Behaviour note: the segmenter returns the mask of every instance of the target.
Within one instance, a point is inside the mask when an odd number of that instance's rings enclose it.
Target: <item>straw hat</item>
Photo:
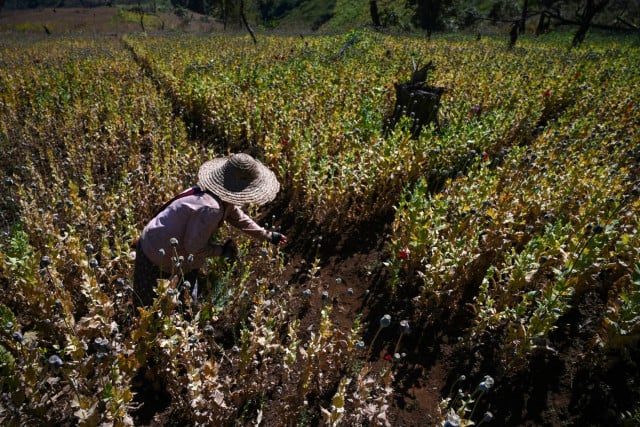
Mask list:
[[[263,164],[248,154],[240,153],[228,157],[212,159],[204,163],[200,168],[198,174],[199,186],[204,190],[210,191],[226,202],[236,205],[242,205],[250,203],[261,205],[272,201],[278,192],[280,185],[275,174]]]

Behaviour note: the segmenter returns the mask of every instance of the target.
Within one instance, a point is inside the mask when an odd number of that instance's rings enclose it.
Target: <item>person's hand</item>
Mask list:
[[[277,246],[283,246],[287,244],[288,240],[286,236],[280,233],[274,231],[274,232],[271,233],[271,237],[270,239],[271,243]]]
[[[230,261],[233,261],[238,255],[238,251],[237,247],[232,239],[228,239],[222,247],[222,252],[221,256],[225,258]]]

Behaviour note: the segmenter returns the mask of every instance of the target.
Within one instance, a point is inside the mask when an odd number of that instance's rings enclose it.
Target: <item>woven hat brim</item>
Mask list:
[[[263,205],[273,200],[279,191],[280,185],[274,172],[256,160],[258,168],[258,173],[256,177],[249,181],[240,181],[236,179],[231,179],[229,174],[225,174],[225,165],[229,158],[215,158],[204,163],[200,168],[198,174],[199,185],[205,190],[210,191],[219,197],[224,201],[235,205],[254,204]]]

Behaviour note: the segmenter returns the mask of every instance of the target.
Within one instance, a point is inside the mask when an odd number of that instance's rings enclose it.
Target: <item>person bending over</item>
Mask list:
[[[196,271],[204,265],[206,258],[218,256],[235,257],[238,251],[231,240],[222,245],[212,243],[212,237],[224,222],[228,223],[256,240],[266,240],[281,247],[287,243],[287,236],[274,231],[268,231],[254,222],[240,207],[250,204],[263,205],[273,200],[280,189],[280,185],[274,173],[260,162],[249,155],[242,153],[210,160],[201,165],[198,172],[198,184],[175,197],[164,205],[160,210],[145,226],[136,244],[136,252],[134,276],[134,307],[152,305],[157,279],[167,277],[176,270],[176,259],[183,259],[179,266],[185,274]]]

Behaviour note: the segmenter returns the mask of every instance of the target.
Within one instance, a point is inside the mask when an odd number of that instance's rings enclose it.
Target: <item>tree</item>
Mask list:
[[[520,34],[524,34],[526,29],[526,20],[528,16],[528,12],[529,2],[528,0],[524,0],[521,17],[519,24],[520,24],[519,29]]]
[[[229,0],[223,0],[221,1],[222,5],[222,9],[223,25],[225,30],[226,30],[230,12],[230,9]]]
[[[430,32],[430,31],[438,29],[443,29],[445,26],[443,18],[447,16],[454,11],[453,5],[455,1],[451,0],[410,0],[409,3],[416,6],[416,12],[415,19],[420,27]]]
[[[574,47],[582,43],[594,17],[604,9],[609,2],[609,0],[602,0],[598,1],[594,0],[587,0],[583,10],[579,16],[580,20],[579,28],[573,38],[572,45]]]
[[[538,36],[545,33],[549,30],[550,22],[550,16],[546,11],[542,11],[539,16],[538,24],[535,32],[536,36]]]
[[[138,0],[138,8],[140,16],[140,23],[141,29],[143,33],[145,32],[144,21],[144,16],[145,14],[144,9],[142,6],[141,0]]]
[[[372,20],[373,25],[377,28],[381,26],[380,22],[380,18],[378,10],[377,0],[370,0],[370,12]]]
[[[515,45],[517,41],[519,29],[519,21],[515,20],[512,24],[510,32],[510,38],[509,47],[511,48],[515,47]]]
[[[172,0],[172,6],[177,7],[184,8],[196,13],[203,14],[208,14],[210,11],[210,4],[208,0]]]
[[[240,0],[240,15],[243,23],[246,28],[250,34],[255,45],[256,43],[257,45],[257,40],[253,30],[248,23],[244,9],[244,0]]]
[[[607,11],[609,16],[617,14],[619,18],[632,8],[633,2],[621,0],[584,0],[543,0],[539,2],[544,8],[541,13],[537,33],[544,31],[545,27],[548,27],[551,19],[562,25],[576,26],[578,27],[572,41],[572,47],[576,47],[584,41],[587,32],[593,26],[606,29],[619,31],[626,28],[600,23],[594,24],[594,18],[599,14]],[[566,15],[574,11],[574,16]],[[627,26],[627,30],[633,28]],[[611,4],[610,8],[606,7]],[[616,21],[621,22],[617,18]]]

